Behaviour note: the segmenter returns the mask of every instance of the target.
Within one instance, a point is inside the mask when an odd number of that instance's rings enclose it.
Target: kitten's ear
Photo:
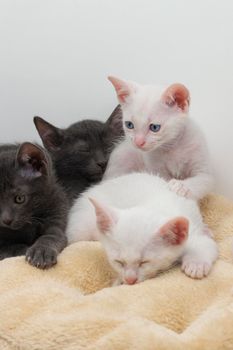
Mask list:
[[[162,101],[168,106],[172,108],[174,107],[178,108],[184,112],[187,112],[189,108],[190,100],[190,95],[188,90],[184,85],[177,83],[173,84],[167,88],[167,90],[163,93],[162,97]]]
[[[89,198],[90,201],[93,205],[95,209],[96,217],[97,221],[97,225],[101,233],[105,233],[109,232],[114,224],[116,224],[117,220],[117,215],[112,208],[108,208],[104,205],[100,203],[95,199],[91,198]]]
[[[120,105],[118,105],[113,111],[109,118],[107,120],[105,124],[105,126],[109,132],[113,135],[118,136],[122,136],[124,135],[122,119],[122,110]]]
[[[188,235],[189,225],[189,220],[184,217],[177,217],[175,218],[170,220],[159,229],[159,233],[166,242],[170,245],[178,245],[184,242]]]
[[[109,75],[108,80],[111,82],[115,89],[117,94],[118,99],[120,104],[124,104],[129,96],[134,92],[136,88],[136,84],[122,80],[116,77],[110,76]]]
[[[34,118],[34,123],[39,134],[46,149],[50,151],[55,151],[59,150],[61,145],[63,141],[63,134],[62,130],[54,126],[43,119],[43,118],[36,116]]]
[[[43,175],[48,175],[51,167],[49,159],[47,155],[43,149],[31,143],[27,142],[26,142],[22,144],[21,145],[17,153],[16,160],[16,165],[20,172],[21,176],[31,179],[39,177]]]

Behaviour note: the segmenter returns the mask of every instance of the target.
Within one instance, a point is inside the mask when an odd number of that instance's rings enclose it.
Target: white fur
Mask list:
[[[124,96],[124,101],[118,97],[121,104],[123,115],[123,124],[126,136],[125,140],[117,146],[111,155],[105,174],[104,178],[110,178],[136,171],[143,171],[159,175],[168,181],[171,180],[169,185],[170,189],[183,196],[196,199],[200,199],[213,189],[213,179],[206,142],[200,130],[188,116],[188,107],[182,110],[175,105],[171,107],[165,104],[163,100],[164,89],[158,87],[120,81],[118,84],[123,84],[125,92],[128,87],[128,95]],[[156,134],[149,130],[150,123],[161,125],[161,129]],[[141,138],[145,141],[145,145],[138,149],[135,144],[135,138]],[[125,121],[131,121],[134,125],[134,129],[130,130],[125,127]]]
[[[203,222],[197,203],[192,200],[179,196],[168,189],[168,184],[162,178],[144,173],[133,173],[112,179],[106,180],[86,191],[81,197],[77,199],[71,210],[68,224],[67,233],[69,243],[85,240],[100,240],[107,254],[110,263],[118,273],[120,283],[126,283],[126,279],[130,276],[139,282],[155,276],[159,271],[167,269],[181,258],[182,262],[182,268],[187,275],[196,278],[201,278],[207,275],[213,263],[217,257],[217,245],[210,236],[206,234],[206,227]],[[181,244],[173,245],[169,244],[160,236],[159,231],[162,226],[170,220],[181,216],[187,218],[189,222],[189,230],[188,239]],[[107,233],[100,232],[97,226],[96,215],[94,207],[88,198],[92,198],[101,203],[107,212],[113,211],[117,219]],[[115,260],[124,261],[125,267],[120,266]],[[149,261],[142,266],[138,265],[143,261]]]

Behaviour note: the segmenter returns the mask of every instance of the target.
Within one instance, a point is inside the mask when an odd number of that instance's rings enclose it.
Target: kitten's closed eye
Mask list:
[[[26,196],[24,195],[16,195],[14,198],[15,203],[19,204],[23,204],[25,202],[26,198]]]
[[[78,152],[83,152],[81,153],[90,152],[90,148],[87,146],[83,146],[85,145],[81,146],[78,148]]]
[[[144,261],[139,262],[139,267],[140,267],[149,263],[151,262],[148,260],[146,260]]]
[[[115,260],[113,261],[123,267],[125,266],[125,262],[123,261],[117,260]]]
[[[136,262],[134,263],[138,264],[139,267],[143,266],[151,262],[148,260],[143,260],[145,261],[141,261],[137,263]],[[119,260],[115,260],[113,261],[123,267],[127,264],[125,263],[127,262]]]

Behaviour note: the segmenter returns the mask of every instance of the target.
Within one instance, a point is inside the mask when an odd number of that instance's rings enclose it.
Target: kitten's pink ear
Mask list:
[[[114,87],[116,91],[119,102],[121,104],[125,103],[127,98],[130,96],[133,91],[133,87],[132,84],[118,78],[117,77],[109,76],[108,79],[112,84]]]
[[[177,217],[175,218],[170,220],[160,228],[159,232],[162,237],[168,244],[173,245],[178,245],[184,242],[188,235],[189,225],[189,220],[184,217]]]
[[[29,142],[25,142],[20,145],[16,157],[16,167],[18,168],[21,175],[26,178],[31,179],[39,177],[43,175],[50,175],[51,168],[50,159],[47,154],[45,150],[41,147],[33,144]]]
[[[162,101],[167,105],[170,107],[176,107],[183,111],[183,112],[187,112],[189,108],[190,100],[190,95],[188,90],[184,85],[177,83],[170,86],[169,86],[162,96]]]
[[[117,220],[117,216],[113,209],[112,208],[108,208],[104,205],[100,203],[95,199],[91,198],[89,198],[90,202],[94,205],[97,221],[97,225],[101,233],[105,233],[109,232],[114,224],[116,224]]]

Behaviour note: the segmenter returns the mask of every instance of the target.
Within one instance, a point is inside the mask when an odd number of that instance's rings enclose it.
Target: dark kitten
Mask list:
[[[20,145],[4,145],[0,146],[0,259],[26,254],[26,260],[31,264],[39,268],[47,268],[53,265],[57,262],[57,255],[66,245],[66,239],[65,232],[68,208],[68,201],[61,186],[57,184],[55,175],[53,174],[52,163],[48,154],[40,147],[27,142]]]
[[[111,115],[105,123],[94,120],[84,120],[76,123],[65,129],[60,129],[52,125],[39,117],[34,117],[34,122],[45,147],[50,153],[52,157],[57,175],[59,180],[65,188],[69,197],[71,203],[79,194],[92,184],[96,183],[102,179],[109,157],[110,153],[114,147],[114,143],[123,135],[122,122],[122,115],[120,106],[117,106]]]

